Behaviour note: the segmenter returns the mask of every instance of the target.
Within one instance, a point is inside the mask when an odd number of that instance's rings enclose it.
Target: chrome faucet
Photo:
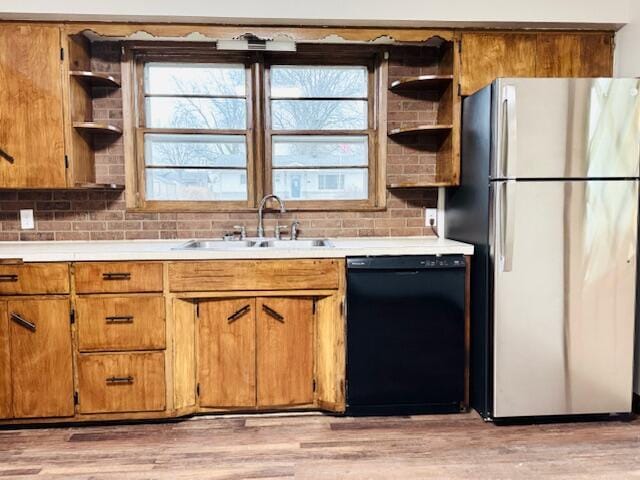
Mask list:
[[[280,213],[285,213],[286,211],[284,203],[277,195],[273,194],[269,194],[264,196],[259,205],[258,214],[258,223],[257,236],[260,238],[264,238],[263,213],[264,208],[266,203],[269,199],[274,199],[279,203],[280,207]]]

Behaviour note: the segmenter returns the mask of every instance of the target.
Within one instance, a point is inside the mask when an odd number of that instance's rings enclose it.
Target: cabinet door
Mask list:
[[[59,417],[74,415],[72,368],[72,354],[69,315],[69,302],[65,299],[48,299],[46,300],[12,300],[8,302],[8,307],[13,395],[13,415],[18,418],[39,417]]]
[[[537,34],[509,33],[467,33],[462,35],[461,67],[461,95],[469,95],[492,82],[496,77],[535,77],[536,69],[536,48]]]
[[[272,298],[264,297],[256,300],[257,318],[256,324],[257,334],[257,405],[263,407],[268,407],[311,404],[314,398],[313,383],[313,300],[305,298]]]
[[[61,54],[60,30],[53,26],[15,25],[3,24],[0,30],[0,188],[57,188],[66,186],[64,152]]]
[[[542,33],[538,35],[537,49],[536,76],[541,77],[608,77],[612,75],[613,44],[611,33],[586,33],[578,34],[556,33]]]
[[[3,300],[0,304],[0,418],[9,418],[12,416],[11,399],[11,372],[10,361],[9,338],[9,319],[7,313],[7,303]]]
[[[237,298],[231,299],[202,301],[199,305],[198,370],[198,378],[200,391],[199,400],[202,407],[252,407],[256,405],[255,334],[255,298]]]

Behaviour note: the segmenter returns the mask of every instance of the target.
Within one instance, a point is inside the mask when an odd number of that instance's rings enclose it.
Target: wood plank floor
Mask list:
[[[475,413],[471,414],[380,418],[339,418],[314,414],[293,416],[200,417],[176,423],[10,430],[0,431],[0,479],[229,479],[403,479],[623,479],[640,478],[640,420],[500,427],[484,423]]]

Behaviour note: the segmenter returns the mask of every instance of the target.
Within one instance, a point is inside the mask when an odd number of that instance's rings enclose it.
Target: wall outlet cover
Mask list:
[[[25,230],[28,229],[35,229],[34,215],[34,211],[31,209],[20,209],[20,215],[21,229]]]
[[[425,226],[437,226],[438,218],[438,212],[437,208],[425,208]]]

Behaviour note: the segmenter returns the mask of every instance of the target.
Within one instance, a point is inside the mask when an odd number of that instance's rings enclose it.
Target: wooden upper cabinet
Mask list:
[[[7,304],[9,327],[13,397],[13,413],[16,418],[47,417],[60,417],[74,415],[71,335],[69,318],[70,312],[69,300],[63,299],[29,300],[10,300]]]
[[[0,188],[61,188],[66,186],[62,88],[62,69],[60,31],[58,27],[52,26],[3,24],[0,28]]]
[[[265,297],[256,299],[257,377],[258,381],[257,396],[258,407],[274,407],[312,404],[314,401],[313,376],[314,366],[314,350],[313,346],[314,326],[313,300],[308,298],[292,298]]]
[[[584,33],[580,34],[564,33],[542,33],[538,35],[537,50],[536,76],[541,77],[608,77],[612,75],[613,65],[613,37],[611,33]]]
[[[233,299],[211,300],[199,302],[198,374],[200,405],[206,407],[224,407],[233,408],[254,407],[256,403],[256,365],[255,310],[256,302],[254,298],[237,298]]]
[[[607,32],[559,33],[552,32],[536,33],[483,33],[463,33],[461,39],[461,95],[469,95],[492,82],[495,78],[506,77],[607,77],[612,75],[613,48],[613,35]]]
[[[469,95],[492,82],[496,77],[534,77],[536,69],[536,51],[537,35],[524,33],[466,33],[462,35],[461,66],[460,78],[462,95]]]

